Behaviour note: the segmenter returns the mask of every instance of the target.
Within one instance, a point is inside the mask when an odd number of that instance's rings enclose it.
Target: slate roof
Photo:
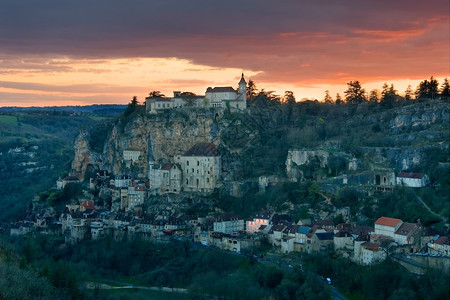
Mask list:
[[[217,148],[214,144],[210,143],[197,143],[189,150],[183,155],[186,156],[219,156],[219,154]]]
[[[166,163],[162,165],[161,170],[170,170],[173,166],[175,164],[171,163]]]
[[[301,234],[305,234],[305,235],[309,233],[310,229],[309,227],[304,226],[300,226],[297,231],[297,232]]]
[[[234,88],[230,87],[216,87],[214,88],[208,87],[207,92],[236,92],[236,90]]]
[[[334,238],[334,234],[331,232],[327,232],[323,233],[316,233],[317,238],[320,240],[333,240]]]
[[[417,225],[418,224],[410,223],[403,223],[398,229],[395,233],[395,234],[407,236],[408,235],[412,232],[418,228]]]

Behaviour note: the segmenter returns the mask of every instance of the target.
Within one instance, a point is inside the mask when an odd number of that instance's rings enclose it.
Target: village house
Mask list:
[[[244,221],[239,215],[232,213],[225,213],[221,215],[217,218],[217,219],[213,224],[213,228],[214,232],[216,232],[226,234],[238,233],[239,232],[244,231]]]
[[[181,186],[182,174],[181,168],[179,164],[167,163],[160,165],[155,162],[153,158],[149,162],[149,169],[148,176],[150,184],[150,190],[153,191],[157,194],[174,193],[179,194],[181,190]]]
[[[115,176],[114,183],[114,187],[118,188],[127,187],[128,187],[131,182],[131,176],[127,175],[119,174]]]
[[[432,240],[427,244],[428,248],[428,252],[432,254],[450,255],[450,237],[448,236],[438,236],[438,237]]]
[[[258,231],[262,225],[266,225],[265,226],[269,225],[269,222],[272,215],[272,212],[268,211],[261,211],[257,213],[253,219],[246,221],[246,232],[250,233],[254,233]]]
[[[312,252],[318,253],[319,252],[327,252],[333,248],[334,242],[334,233],[332,232],[319,232],[315,231],[317,232],[312,236],[311,241],[311,248]]]
[[[392,218],[386,217],[379,217],[375,223],[375,234],[382,235],[383,235],[393,238],[391,239],[395,239],[395,233],[400,227],[403,223],[403,221],[399,219]]]
[[[361,254],[359,263],[363,265],[369,265],[383,261],[386,259],[387,255],[386,251],[383,250],[378,244],[370,242],[366,242],[362,244],[361,245]]]
[[[124,150],[123,151],[123,159],[126,165],[126,167],[130,167],[131,163],[132,163],[138,160],[142,153],[142,151],[138,149],[128,148]]]
[[[408,187],[424,187],[428,184],[429,180],[428,176],[425,174],[421,173],[403,172],[399,172],[397,176],[396,181],[397,185],[402,185]]]

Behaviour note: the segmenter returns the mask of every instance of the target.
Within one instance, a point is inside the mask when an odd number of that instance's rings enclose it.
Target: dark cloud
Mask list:
[[[448,19],[448,1],[437,0],[421,1],[390,0],[366,1],[343,0],[339,1],[275,0],[233,0],[221,1],[199,0],[136,0],[132,1],[114,0],[40,0],[23,0],[19,1],[3,1],[0,13],[0,60],[4,54],[18,57],[30,55],[64,55],[85,58],[152,57],[176,57],[190,60],[195,63],[215,67],[232,67],[263,72],[257,77],[261,80],[298,83],[341,80],[351,75],[368,77],[404,76],[423,67],[436,75],[448,72]],[[49,65],[62,70],[70,66]],[[335,74],[348,74],[341,77]]]

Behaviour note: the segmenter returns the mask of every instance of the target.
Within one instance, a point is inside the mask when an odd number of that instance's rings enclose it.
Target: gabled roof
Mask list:
[[[411,223],[403,223],[398,229],[395,233],[395,234],[407,236],[408,235],[414,231],[418,228],[417,224]]]
[[[421,173],[404,172],[399,172],[401,173],[398,173],[397,177],[402,178],[421,179],[423,178],[425,174]]]
[[[183,155],[186,156],[219,156],[219,154],[217,148],[214,144],[210,143],[197,143],[189,150]]]
[[[399,222],[403,222],[402,220],[393,218],[385,217],[380,217],[375,223],[375,225],[387,226],[391,227],[395,227]]]
[[[170,170],[173,166],[175,164],[171,163],[166,163],[162,165],[161,170]]]

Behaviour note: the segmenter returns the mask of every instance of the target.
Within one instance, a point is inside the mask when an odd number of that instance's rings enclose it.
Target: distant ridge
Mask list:
[[[52,111],[61,112],[71,112],[90,113],[109,114],[113,114],[113,115],[122,113],[126,109],[127,105],[115,104],[92,104],[94,105],[78,106],[47,106],[41,107],[37,106],[25,107],[16,107],[12,106],[4,107],[0,107],[0,113],[17,112],[54,112]]]

